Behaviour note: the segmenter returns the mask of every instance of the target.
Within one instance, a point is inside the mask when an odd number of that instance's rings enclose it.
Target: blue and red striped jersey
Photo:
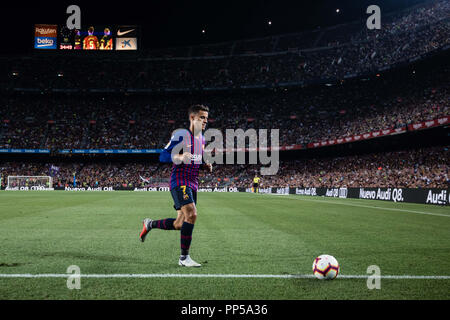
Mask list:
[[[201,134],[197,138],[192,134],[190,130],[178,130],[173,136],[160,155],[160,162],[173,162],[172,157],[172,152],[175,146],[177,146],[177,155],[181,149],[184,152],[190,152],[192,155],[191,160],[189,164],[182,163],[178,164],[173,163],[170,179],[170,190],[178,186],[189,186],[195,192],[198,188],[198,178],[200,167],[203,163],[203,154],[205,143],[205,137]]]

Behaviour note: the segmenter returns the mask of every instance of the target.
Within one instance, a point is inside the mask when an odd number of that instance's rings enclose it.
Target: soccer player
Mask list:
[[[259,191],[259,185],[260,179],[255,173],[255,177],[253,179],[253,187],[252,189],[254,193],[258,193]]]
[[[157,228],[165,230],[180,230],[180,238],[181,254],[179,260],[179,266],[196,267],[200,267],[200,264],[191,259],[189,252],[192,239],[193,230],[197,215],[197,210],[196,206],[197,200],[198,176],[201,167],[205,167],[212,171],[212,165],[204,162],[203,153],[205,142],[202,132],[206,126],[208,118],[209,108],[203,105],[195,105],[189,108],[188,113],[190,123],[189,130],[183,130],[183,134],[179,131],[172,136],[171,140],[166,146],[160,156],[160,162],[173,162],[172,170],[170,178],[170,190],[174,203],[174,208],[177,212],[177,219],[169,218],[158,220],[154,220],[147,218],[143,220],[143,228],[140,235],[140,239],[143,243],[147,235],[153,228]],[[181,153],[173,151],[176,146],[178,151],[181,146],[185,152]]]
[[[100,50],[112,50],[112,40],[111,33],[109,28],[105,28],[104,31],[104,36],[101,38],[100,43]]]
[[[80,30],[76,29],[73,30],[75,30],[74,41],[74,49],[79,50],[83,49],[82,48],[81,42],[82,44]]]
[[[94,27],[90,26],[88,30],[88,36],[85,37],[83,41],[83,49],[88,50],[97,50],[99,47],[99,42],[97,36],[94,35]]]

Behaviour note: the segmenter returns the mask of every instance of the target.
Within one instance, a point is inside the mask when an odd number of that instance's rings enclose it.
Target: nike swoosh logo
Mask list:
[[[119,30],[117,32],[117,36],[121,36],[125,34],[129,33],[135,30],[136,29],[132,29],[130,30],[129,30],[122,32]]]

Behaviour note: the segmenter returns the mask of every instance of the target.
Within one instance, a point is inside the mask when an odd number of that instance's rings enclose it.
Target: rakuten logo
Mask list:
[[[56,35],[56,30],[52,28],[36,28],[36,32],[40,33],[42,35]]]
[[[38,24],[39,25],[35,25],[35,36],[38,37],[56,37],[57,35],[57,25]]]

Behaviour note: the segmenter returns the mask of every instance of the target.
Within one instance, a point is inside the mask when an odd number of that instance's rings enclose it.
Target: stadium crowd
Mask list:
[[[162,148],[167,142],[173,130],[186,126],[186,110],[189,105],[200,103],[208,105],[211,111],[208,127],[218,129],[225,133],[225,129],[248,129],[253,128],[280,129],[280,145],[304,144],[370,132],[375,130],[399,128],[415,123],[450,115],[450,93],[448,89],[450,69],[449,64],[418,74],[407,71],[391,76],[374,77],[370,81],[350,80],[331,85],[320,85],[303,88],[277,88],[261,90],[244,90],[236,92],[221,92],[212,94],[140,95],[89,94],[83,95],[44,95],[37,98],[33,95],[5,95],[0,98],[0,148],[44,148],[53,150],[68,149],[147,149]]]
[[[381,153],[375,153],[359,156],[307,159],[281,162],[279,171],[275,175],[267,176],[262,176],[261,187],[393,187],[416,188],[450,188],[450,169],[448,162],[450,155],[449,147],[429,147],[420,149]],[[170,164],[131,162],[126,163],[112,162],[105,163],[97,162],[31,163],[5,162],[0,164],[0,170],[3,188],[7,185],[6,177],[15,175],[28,176],[53,176],[53,187],[113,187],[117,188],[128,187],[169,186]],[[200,187],[217,187],[221,186],[236,187],[249,187],[255,174],[260,175],[260,165],[224,165],[215,165],[212,174],[205,170],[201,171],[199,178]]]
[[[392,187],[415,188],[448,188],[450,184],[450,168],[448,164],[450,153],[448,147],[434,147],[407,151],[389,152],[355,156],[326,158],[322,159],[306,159],[281,163],[278,175],[262,176],[262,186],[273,187],[299,186],[304,187]],[[240,173],[239,179],[233,180],[232,186],[246,187],[257,170],[256,166],[245,166]]]

